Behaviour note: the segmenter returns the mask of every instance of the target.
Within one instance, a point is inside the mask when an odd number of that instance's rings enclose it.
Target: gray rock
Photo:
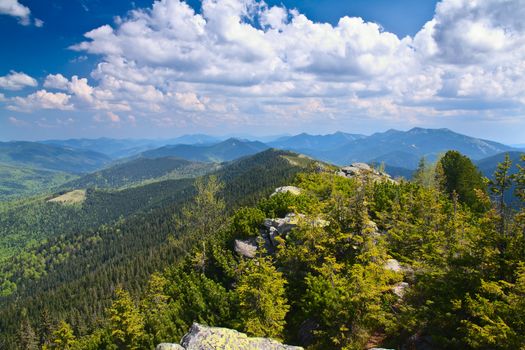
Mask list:
[[[275,195],[278,193],[290,193],[294,195],[298,195],[301,194],[302,191],[303,190],[295,186],[283,186],[275,189],[271,196]]]
[[[274,340],[266,338],[250,338],[245,334],[231,329],[214,327],[209,327],[194,323],[189,332],[182,339],[181,344],[185,350],[216,350],[220,349],[249,350],[301,350],[304,348],[292,346],[282,344]]]
[[[409,284],[406,282],[399,282],[392,288],[392,292],[401,299],[403,298],[406,293],[407,289],[409,288]]]
[[[155,350],[185,350],[181,345],[172,343],[162,343],[156,346]]]
[[[256,244],[250,241],[245,241],[236,239],[234,244],[234,248],[235,252],[242,256],[249,258],[254,258],[256,254],[258,248]]]
[[[401,272],[403,269],[400,264],[396,259],[388,259],[385,263],[383,267],[387,270],[397,272]]]
[[[353,163],[349,166],[346,166],[337,171],[335,175],[351,178],[365,179],[369,179],[375,182],[380,181],[397,182],[395,180],[391,179],[390,175],[376,170],[372,168],[367,164],[363,163]]]

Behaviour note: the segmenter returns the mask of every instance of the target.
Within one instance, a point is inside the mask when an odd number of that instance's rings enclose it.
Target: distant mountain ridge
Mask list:
[[[176,157],[192,161],[209,162],[220,162],[229,161],[246,156],[258,153],[268,149],[270,147],[259,141],[250,141],[231,138],[224,141],[210,145],[187,145],[183,144],[166,146],[141,153],[141,156],[148,158],[171,157]]]
[[[322,135],[311,135],[306,133],[302,133],[294,136],[284,137],[267,144],[273,147],[297,151],[308,150],[328,150],[339,147],[341,145],[349,142],[366,138],[366,135],[356,134],[352,134],[341,132],[336,132],[332,134]]]
[[[73,173],[82,173],[94,171],[110,163],[111,158],[99,152],[75,149],[56,145],[48,145],[40,143],[23,141],[14,141],[12,142],[0,142],[0,162],[12,166],[23,166],[32,168]]]
[[[495,142],[471,137],[454,132],[448,129],[434,129],[414,128],[407,131],[389,130],[382,133],[376,133],[370,136],[349,142],[337,148],[328,151],[312,152],[312,156],[341,165],[357,161],[372,162],[383,162],[392,166],[413,169],[417,167],[417,162],[422,156],[431,161],[435,160],[439,155],[449,150],[456,150],[475,160],[483,158],[503,152],[516,150],[512,147]]]

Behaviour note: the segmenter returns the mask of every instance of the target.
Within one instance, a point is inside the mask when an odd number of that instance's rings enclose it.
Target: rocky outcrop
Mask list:
[[[387,259],[387,260],[384,265],[384,269],[391,271],[398,272],[402,272],[403,269],[400,264],[398,260],[394,259]]]
[[[283,186],[275,189],[271,196],[273,196],[279,193],[290,193],[294,195],[298,195],[301,194],[302,190],[299,188],[295,186]]]
[[[234,245],[234,249],[236,253],[247,258],[254,258],[256,254],[258,247],[256,243],[257,242],[253,242],[250,240],[240,240],[236,239]]]
[[[348,178],[355,178],[363,180],[366,179],[370,179],[373,181],[382,181],[395,182],[389,174],[374,169],[365,163],[352,163],[351,165],[342,168],[336,172],[337,175]]]
[[[289,345],[285,345],[274,340],[266,338],[252,338],[243,333],[231,329],[214,327],[209,327],[194,323],[187,334],[183,337],[180,344],[172,344],[164,343],[157,346],[156,350],[224,350],[228,349],[237,350],[302,350],[303,348]]]
[[[182,346],[178,344],[168,343],[162,343],[158,345],[157,344],[156,350],[185,350]]]

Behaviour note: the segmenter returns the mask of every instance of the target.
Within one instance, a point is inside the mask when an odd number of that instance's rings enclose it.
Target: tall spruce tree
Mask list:
[[[115,343],[120,350],[129,350],[140,349],[145,336],[144,327],[144,321],[143,317],[134,303],[129,293],[119,287],[115,292],[115,299],[108,310],[111,333]]]
[[[444,189],[451,197],[456,192],[460,202],[464,203],[470,207],[473,211],[481,212],[487,209],[484,205],[484,201],[480,201],[476,191],[481,191],[486,192],[487,186],[485,181],[481,173],[469,158],[456,151],[449,151],[439,160],[439,165],[443,171],[444,181]]]
[[[282,273],[277,271],[268,257],[259,257],[245,263],[242,273],[237,284],[236,290],[239,300],[239,315],[242,325],[243,330],[250,335],[277,338],[281,338],[285,323],[285,317],[289,309],[289,305],[285,296],[285,287],[286,281],[283,277]]]

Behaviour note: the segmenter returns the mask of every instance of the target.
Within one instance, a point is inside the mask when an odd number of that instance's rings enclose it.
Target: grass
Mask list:
[[[68,205],[69,204],[77,204],[82,203],[85,201],[86,197],[86,190],[82,189],[77,189],[79,190],[74,190],[66,193],[54,198],[48,200],[48,202],[55,202],[64,204]]]

